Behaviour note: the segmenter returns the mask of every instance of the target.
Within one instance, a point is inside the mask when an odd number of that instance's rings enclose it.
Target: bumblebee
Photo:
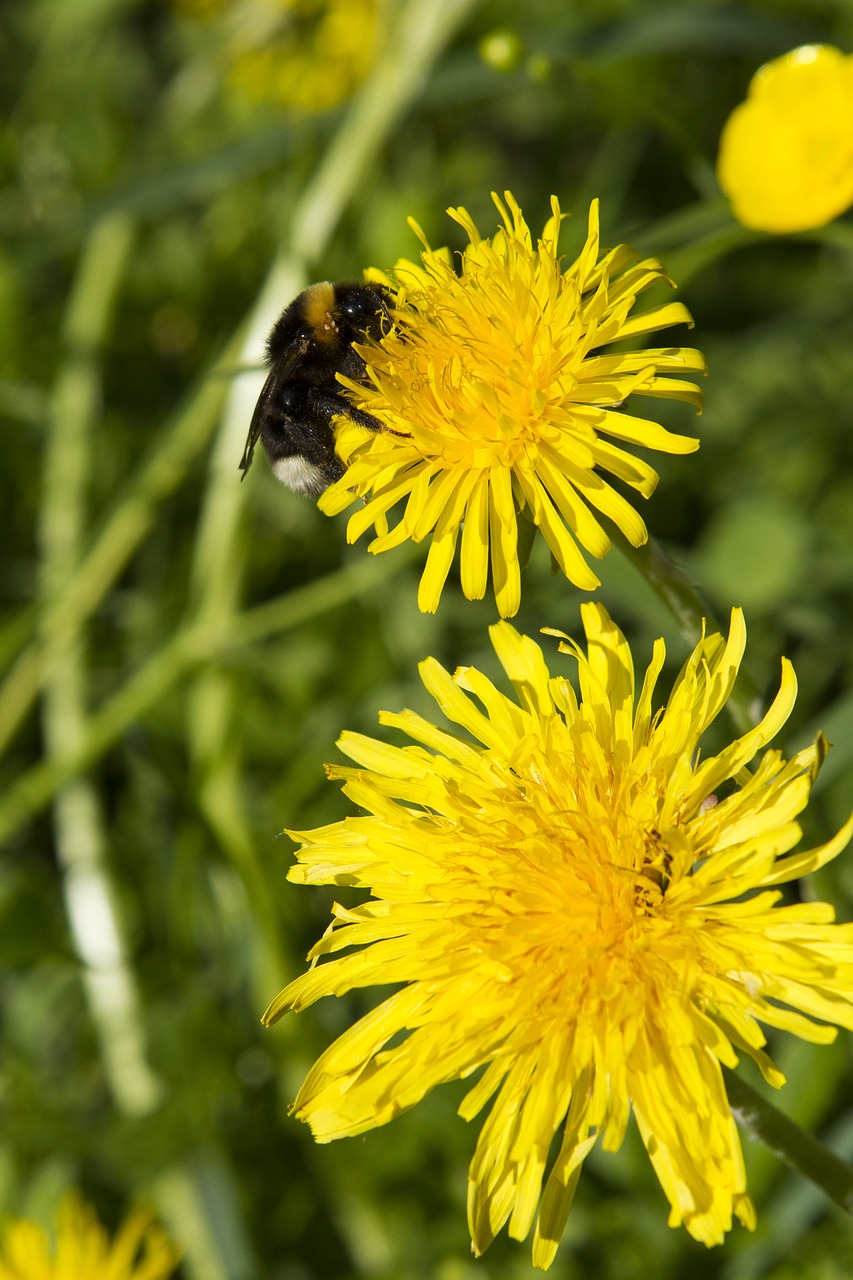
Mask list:
[[[336,453],[332,418],[341,415],[375,432],[382,429],[378,420],[348,403],[336,373],[358,380],[365,376],[365,364],[352,345],[366,337],[379,338],[386,320],[390,326],[393,293],[380,284],[322,282],[309,286],[286,307],[269,334],[266,355],[270,370],[254,411],[240,467],[245,478],[259,438],[275,476],[298,493],[316,497],[345,473]]]

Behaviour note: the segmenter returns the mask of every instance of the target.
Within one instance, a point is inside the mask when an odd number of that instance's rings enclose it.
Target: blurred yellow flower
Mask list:
[[[25,1220],[9,1220],[0,1231],[0,1280],[164,1280],[173,1274],[179,1257],[176,1250],[161,1228],[153,1223],[150,1214],[141,1209],[132,1213],[111,1241],[92,1209],[75,1194],[65,1199],[57,1215],[55,1243],[38,1224]]]
[[[507,193],[504,202],[493,196],[504,226],[485,240],[464,208],[448,211],[469,237],[458,275],[448,250],[433,250],[413,222],[424,247],[421,264],[399,262],[394,273],[401,292],[393,330],[378,342],[358,347],[367,362],[368,386],[348,382],[354,403],[378,419],[387,431],[372,433],[341,420],[336,449],[349,470],[323,494],[318,505],[330,515],[342,511],[360,495],[366,502],[348,522],[350,542],[374,526],[378,535],[368,549],[379,553],[408,540],[432,540],[419,592],[420,609],[435,612],[461,535],[461,585],[468,599],[484,596],[489,569],[500,615],[514,616],[520,604],[518,512],[538,526],[564,575],[587,591],[600,585],[577,545],[600,558],[611,546],[597,514],[612,520],[635,546],[647,540],[646,524],[627,500],[605,477],[606,472],[647,498],[659,479],[651,465],[621,448],[622,442],[673,453],[692,452],[699,442],[620,410],[630,394],[684,400],[700,411],[703,394],[683,375],[705,371],[705,360],[697,350],[671,347],[604,353],[612,343],[692,320],[683,304],[671,301],[629,317],[637,297],[659,281],[670,284],[656,260],[644,259],[626,244],[600,253],[597,200],[591,205],[586,243],[578,258],[565,269],[557,247],[562,215],[556,197],[541,239],[535,244],[516,201]],[[407,504],[394,529],[388,532],[387,513],[404,498]]]
[[[229,66],[228,81],[242,96],[256,102],[273,101],[311,113],[328,110],[347,100],[366,76],[385,37],[384,7],[379,0],[246,0],[238,4],[231,0],[173,0],[174,5],[193,17],[217,24],[222,42],[221,59]]]
[[[822,226],[853,204],[853,58],[830,46],[803,46],[761,67],[751,81],[747,100],[735,109],[723,129],[717,167],[718,179],[739,221],[747,227],[779,234]]]
[[[383,34],[379,0],[275,0],[274,8],[281,12],[280,24],[264,41],[240,51],[235,59],[230,78],[236,88],[253,100],[273,100],[311,112],[328,110],[347,100],[367,74],[374,60]]]
[[[652,712],[653,692],[666,655],[660,640],[637,695],[630,647],[601,605],[582,608],[588,651],[568,640],[560,648],[577,659],[580,697],[564,677],[551,677],[540,647],[503,621],[490,631],[497,655],[516,692],[512,700],[472,667],[451,675],[430,658],[420,668],[425,687],[464,736],[446,732],[410,711],[379,717],[417,743],[401,748],[349,732],[338,743],[357,766],[328,769],[363,815],[292,836],[303,843],[289,878],[300,883],[356,886],[374,895],[356,908],[333,907],[334,925],[311,951],[312,967],[275,998],[264,1021],[355,988],[399,983],[399,989],[336,1041],[313,1066],[293,1106],[320,1142],[357,1134],[391,1120],[444,1081],[478,1075],[459,1112],[470,1120],[493,1098],[469,1171],[469,1221],[475,1252],[481,1253],[508,1220],[510,1236],[523,1240],[534,1225],[533,1263],[548,1268],[563,1232],[582,1162],[598,1139],[606,1150],[618,1149],[632,1112],[670,1206],[669,1220],[709,1246],[720,1241],[735,1217],[753,1225],[739,1140],[720,1070],[746,1052],[774,1087],[785,1079],[765,1053],[761,1022],[822,1044],[835,1037],[834,1023],[853,1030],[853,925],[835,925],[832,906],[812,901],[782,906],[777,886],[821,867],[842,850],[853,832],[853,819],[821,848],[790,854],[802,833],[795,816],[805,807],[821,751],[819,743],[785,761],[777,750],[766,751],[752,774],[745,768],[787,720],[797,686],[790,664],[783,661],[781,689],[761,723],[715,756],[699,757],[699,738],[728,701],[746,644],[742,615],[734,610],[729,637],[706,635],[686,662],[663,711]],[[553,1137],[562,1127],[561,1143],[546,1172]]]

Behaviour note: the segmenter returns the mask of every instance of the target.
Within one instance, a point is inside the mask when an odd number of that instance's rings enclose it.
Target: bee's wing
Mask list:
[[[252,462],[254,451],[260,435],[262,415],[274,394],[280,380],[278,372],[274,368],[267,377],[255,407],[242,457],[239,466],[242,473],[241,479],[244,479]]]
[[[244,479],[252,462],[254,451],[261,432],[262,420],[265,412],[280,386],[290,378],[307,351],[308,343],[303,339],[296,339],[284,353],[271,370],[266,379],[255,407],[239,468],[242,472],[241,479]]]

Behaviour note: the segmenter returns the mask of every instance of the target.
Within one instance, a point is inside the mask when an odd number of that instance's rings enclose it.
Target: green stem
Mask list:
[[[100,397],[100,350],[109,327],[113,304],[132,249],[133,228],[125,216],[111,215],[95,226],[82,254],[64,322],[64,357],[55,382],[47,424],[44,481],[38,531],[41,552],[40,583],[42,599],[49,604],[78,566],[85,532],[87,490]],[[146,1114],[158,1102],[163,1088],[148,1066],[136,980],[128,960],[122,925],[106,860],[105,824],[99,795],[89,779],[77,777],[55,793],[53,815],[54,839],[66,911],[108,1084],[119,1111],[130,1116]],[[52,649],[44,673],[43,730],[47,762],[75,752],[86,735],[88,683],[83,622],[64,631],[61,644]]]
[[[760,1141],[790,1168],[800,1173],[814,1183],[836,1204],[853,1215],[853,1168],[847,1164],[772,1105],[740,1077],[726,1069],[726,1088],[733,1114],[738,1121],[752,1136]]]
[[[710,630],[721,632],[725,630],[718,619],[712,606],[707,602],[686,572],[676,565],[658,542],[650,537],[646,544],[638,548],[631,545],[619,531],[614,531],[613,540],[625,556],[643,576],[671,613],[688,644],[694,648],[701,638],[705,622]],[[754,727],[760,717],[761,699],[756,687],[747,671],[741,666],[736,685],[726,705],[727,712],[738,733],[745,733]]]
[[[57,789],[95,763],[123,732],[199,664],[230,650],[257,643],[268,637],[282,634],[360,596],[372,585],[392,576],[420,550],[412,545],[409,555],[403,547],[393,556],[360,559],[352,565],[268,603],[236,616],[228,629],[218,634],[197,622],[181,630],[87,721],[85,735],[72,752],[38,763],[16,780],[0,799],[0,842],[10,837],[28,818],[48,805]]]
[[[38,634],[18,658],[0,688],[0,753],[4,749],[36,698],[53,649],[62,648],[65,636],[78,628],[83,620],[94,612],[157,517],[161,502],[178,486],[190,464],[208,440],[218,420],[227,391],[227,381],[206,374],[186,405],[169,421],[139,473],[132,480],[73,573],[59,588],[42,615]],[[239,350],[239,334],[228,343],[214,365],[233,363]]]

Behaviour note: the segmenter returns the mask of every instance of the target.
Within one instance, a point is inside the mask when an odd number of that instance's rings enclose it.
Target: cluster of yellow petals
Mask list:
[[[0,1280],[165,1280],[173,1274],[178,1262],[177,1250],[144,1209],[131,1214],[112,1240],[92,1209],[74,1194],[64,1201],[57,1216],[55,1242],[39,1224],[26,1220],[10,1220],[0,1231]]]
[[[359,1133],[394,1118],[449,1079],[477,1077],[459,1110],[468,1119],[492,1101],[469,1171],[469,1222],[476,1253],[505,1225],[520,1240],[534,1227],[533,1262],[545,1269],[555,1256],[583,1160],[597,1140],[615,1150],[632,1112],[670,1206],[669,1220],[708,1245],[719,1242],[735,1217],[753,1224],[739,1141],[721,1071],[748,1053],[773,1086],[784,1080],[764,1051],[763,1023],[820,1043],[833,1039],[836,1024],[853,1029],[853,926],[833,924],[833,909],[821,902],[780,905],[779,885],[825,865],[851,838],[853,818],[828,845],[792,854],[820,753],[819,743],[786,760],[767,749],[751,774],[746,768],[790,715],[797,683],[786,661],[778,694],[760,724],[714,756],[700,757],[699,739],[727,702],[745,649],[745,628],[735,610],[729,636],[704,636],[684,666],[663,711],[653,712],[653,694],[666,655],[660,640],[638,692],[629,646],[602,606],[587,603],[582,611],[588,646],[560,645],[577,659],[580,698],[567,678],[551,676],[540,647],[504,621],[491,628],[494,648],[516,694],[509,698],[475,668],[450,674],[431,658],[421,665],[423,683],[460,734],[449,733],[410,711],[381,715],[382,723],[405,733],[415,745],[399,747],[347,732],[338,744],[357,766],[329,768],[362,814],[294,837],[302,844],[289,878],[301,883],[359,886],[373,895],[360,907],[334,907],[334,926],[312,950],[312,967],[274,999],[265,1020],[355,988],[399,983],[399,989],[330,1046],[311,1070],[293,1107],[321,1142]],[[558,1149],[548,1168],[552,1139],[562,1127]]]
[[[717,168],[720,185],[729,198],[736,218],[747,227],[774,233],[812,229],[826,224],[853,204],[853,58],[830,46],[803,46],[761,67],[750,83],[747,100],[736,108],[723,129]]]
[[[419,593],[420,609],[435,612],[461,536],[461,585],[468,599],[483,598],[490,570],[500,616],[514,616],[520,604],[519,512],[540,529],[555,559],[569,580],[587,591],[600,585],[580,549],[601,558],[611,545],[599,515],[613,522],[635,546],[647,540],[645,523],[607,474],[647,498],[659,479],[650,464],[623,448],[624,443],[672,453],[693,452],[699,443],[621,409],[630,394],[682,400],[700,410],[702,393],[685,375],[705,372],[705,359],[697,350],[671,347],[606,353],[604,347],[680,323],[693,323],[684,305],[671,301],[630,316],[637,297],[666,278],[659,263],[624,245],[600,252],[597,200],[591,205],[587,240],[578,258],[565,269],[557,246],[563,217],[556,199],[541,238],[534,244],[518,205],[508,192],[504,202],[494,197],[503,225],[491,239],[483,238],[465,209],[448,211],[470,238],[457,273],[447,250],[433,250],[415,225],[424,246],[421,263],[399,262],[393,274],[399,291],[394,328],[379,341],[358,347],[367,361],[368,386],[347,382],[354,404],[377,418],[385,430],[375,434],[341,420],[336,449],[348,467],[345,476],[322,495],[319,505],[328,514],[339,513],[359,496],[366,500],[347,525],[351,542],[373,527],[377,535],[368,548],[378,554],[409,540],[432,539]],[[394,529],[388,529],[388,514],[405,502]]]

